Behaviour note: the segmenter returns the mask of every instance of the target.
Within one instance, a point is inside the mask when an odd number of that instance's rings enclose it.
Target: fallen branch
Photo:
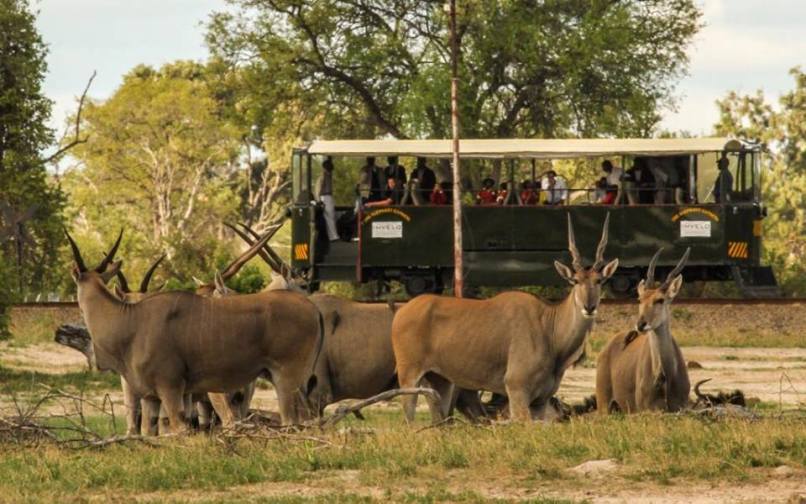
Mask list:
[[[430,388],[420,387],[414,388],[405,388],[389,390],[352,404],[339,406],[334,414],[328,417],[324,417],[318,421],[318,427],[325,428],[331,427],[342,420],[346,417],[357,412],[364,408],[383,401],[388,401],[396,397],[403,395],[425,395],[427,399],[435,403],[439,403],[441,399],[439,393]]]

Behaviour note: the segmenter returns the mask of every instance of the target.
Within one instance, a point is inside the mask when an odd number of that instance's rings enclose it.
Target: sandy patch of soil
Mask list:
[[[56,343],[44,343],[22,347],[14,347],[5,342],[0,342],[0,364],[13,369],[53,374],[60,374],[87,370],[87,361],[84,355],[77,351]]]
[[[605,478],[591,479],[585,476],[551,481],[526,481],[508,477],[480,480],[461,470],[447,471],[430,479],[421,477],[388,484],[382,487],[362,483],[360,470],[318,472],[305,482],[266,482],[229,488],[221,491],[203,491],[156,492],[138,495],[138,502],[152,502],[172,500],[187,502],[223,501],[235,497],[246,500],[289,498],[332,498],[340,494],[350,494],[385,501],[401,500],[412,494],[426,494],[435,487],[443,489],[448,493],[444,497],[472,492],[484,499],[503,499],[517,501],[541,498],[570,499],[604,504],[627,503],[697,504],[704,503],[801,503],[806,496],[806,476],[802,472],[783,478],[772,478],[770,474],[763,483],[746,483],[707,482],[679,480],[666,485],[651,482],[637,482],[612,475]],[[94,502],[113,496],[106,494],[91,497]]]

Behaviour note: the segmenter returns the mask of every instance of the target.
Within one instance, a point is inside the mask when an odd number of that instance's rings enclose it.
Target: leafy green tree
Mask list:
[[[717,134],[738,136],[763,142],[768,152],[769,161],[763,177],[763,193],[769,216],[764,221],[764,259],[774,268],[778,279],[785,291],[794,294],[806,295],[806,126],[806,75],[798,67],[790,71],[795,81],[795,88],[781,97],[777,109],[767,102],[762,92],[745,96],[732,92],[716,103],[720,110],[720,120],[715,126]]]
[[[699,27],[701,12],[692,0],[500,1],[461,1],[459,35],[462,48],[460,97],[463,137],[648,135],[659,121],[658,108],[671,102],[673,85],[687,67],[686,48]],[[450,131],[448,41],[443,1],[429,0],[230,0],[234,10],[215,14],[209,24],[208,41],[215,57],[243,70],[254,87],[253,100],[261,104],[253,108],[266,125],[290,109],[316,124],[313,133],[345,137],[371,137],[388,134],[397,137],[446,137]]]
[[[0,0],[0,274],[0,304],[48,290],[52,287],[59,256],[58,247],[61,241],[61,216],[64,200],[59,188],[49,183],[43,152],[53,145],[53,132],[47,126],[51,111],[51,102],[42,94],[41,85],[45,75],[47,49],[35,27],[35,15],[31,12],[28,0]]]
[[[77,164],[65,173],[64,185],[70,197],[70,215],[78,228],[77,233],[88,245],[90,251],[100,254],[102,247],[107,247],[122,226],[127,231],[120,256],[128,260],[126,271],[135,276],[145,270],[153,259],[163,252],[167,254],[167,270],[186,279],[211,269],[217,256],[221,255],[222,221],[235,219],[239,205],[237,197],[240,147],[239,131],[223,118],[220,102],[213,96],[207,83],[205,66],[190,62],[175,62],[157,70],[144,66],[137,67],[126,75],[120,88],[105,102],[88,104],[83,114],[83,126],[89,140],[75,149]]]

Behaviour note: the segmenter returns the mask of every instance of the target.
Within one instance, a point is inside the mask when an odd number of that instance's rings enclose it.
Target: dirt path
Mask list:
[[[200,491],[157,492],[138,495],[138,502],[158,502],[167,501],[200,502],[224,501],[234,496],[246,500],[295,498],[312,499],[332,499],[338,495],[351,495],[385,502],[404,500],[412,501],[412,495],[429,495],[436,501],[458,501],[469,495],[486,500],[526,501],[541,498],[566,499],[604,504],[627,503],[697,504],[706,503],[788,503],[801,504],[806,498],[806,475],[800,472],[777,477],[774,470],[759,471],[759,479],[764,478],[764,482],[746,483],[711,482],[680,480],[664,484],[652,482],[637,482],[611,473],[580,476],[569,472],[568,477],[555,480],[526,480],[504,477],[491,480],[479,480],[469,471],[453,470],[429,477],[416,477],[397,482],[388,482],[382,486],[364,484],[359,470],[317,472],[304,482],[269,482],[233,487],[219,491]],[[102,500],[110,496],[106,494],[92,499]]]
[[[701,391],[708,392],[741,389],[747,397],[755,397],[766,402],[779,402],[788,407],[806,407],[806,349],[706,347],[682,347],[686,361],[697,361],[703,368],[689,370],[692,385],[701,380],[711,377],[711,381],[701,387]],[[595,376],[595,369],[591,367],[580,367],[567,371],[558,395],[567,401],[578,401],[594,392]]]

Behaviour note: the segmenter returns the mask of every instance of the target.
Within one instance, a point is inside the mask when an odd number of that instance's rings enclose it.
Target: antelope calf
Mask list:
[[[71,274],[76,284],[79,307],[92,337],[98,368],[114,370],[123,376],[136,395],[149,397],[158,396],[169,415],[171,431],[184,431],[186,427],[182,399],[186,393],[232,392],[246,385],[265,371],[271,375],[277,391],[282,421],[286,425],[297,422],[293,400],[296,392],[307,385],[321,346],[323,326],[319,312],[305,297],[293,292],[272,292],[221,298],[207,298],[184,292],[160,293],[148,296],[136,304],[125,304],[106,289],[106,282],[120,269],[120,263],[110,260],[122,237],[97,267],[91,270],[86,267],[77,245],[67,234],[75,261]]]
[[[607,243],[609,214],[606,219],[593,266],[585,269],[575,241],[571,218],[568,214],[568,242],[573,261],[571,268],[555,260],[556,270],[572,287],[568,296],[559,304],[550,304],[526,292],[505,292],[487,300],[462,299],[425,295],[419,296],[398,310],[392,325],[392,342],[401,387],[416,387],[424,378],[440,393],[442,404],[429,403],[433,420],[438,421],[449,411],[454,386],[470,390],[485,390],[508,395],[511,419],[521,421],[531,420],[530,403],[534,405],[538,417],[542,419],[549,400],[556,392],[566,369],[582,356],[586,339],[594,321],[601,295],[602,284],[618,269],[618,259],[605,263],[604,252]],[[414,419],[416,396],[404,398],[404,409],[408,422]]]
[[[682,286],[683,279],[680,273],[691,252],[689,248],[675,267],[660,285],[654,283],[654,270],[662,249],[655,254],[649,266],[646,279],[641,281],[638,287],[639,301],[639,316],[634,330],[625,335],[618,335],[612,338],[600,354],[597,361],[596,390],[597,408],[600,413],[606,414],[614,410],[630,413],[647,410],[677,411],[688,406],[690,386],[686,363],[679,347],[672,336],[670,325],[671,314],[670,305]]]

